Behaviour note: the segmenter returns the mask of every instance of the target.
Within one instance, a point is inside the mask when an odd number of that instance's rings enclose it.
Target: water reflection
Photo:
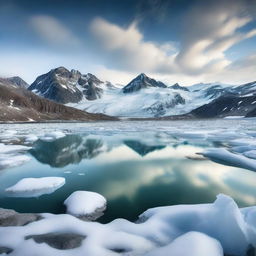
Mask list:
[[[160,150],[166,147],[161,145],[159,146],[152,146],[144,144],[142,142],[134,140],[124,140],[124,144],[125,144],[136,152],[140,155],[143,156],[147,155],[147,154],[156,150]]]
[[[69,164],[79,163],[83,159],[89,159],[93,158],[97,156],[106,150],[103,146],[102,140],[98,139],[88,139],[85,137],[78,135],[68,135],[64,137],[53,141],[48,141],[38,140],[34,145],[30,152],[36,159],[42,163],[47,164],[53,167],[63,167]]]
[[[38,140],[30,152],[35,158],[23,166],[1,173],[0,186],[0,207],[11,208],[24,212],[48,212],[59,213],[66,212],[62,202],[75,190],[86,190],[98,192],[105,196],[108,201],[107,211],[101,219],[102,222],[107,222],[120,217],[135,220],[140,213],[149,208],[166,205],[200,203],[212,202],[217,194],[224,193],[231,196],[242,206],[256,205],[256,173],[242,169],[218,164],[206,159],[199,161],[197,153],[202,151],[207,144],[206,140],[190,141],[185,142],[164,138],[164,141],[133,138],[124,135],[117,138],[113,137],[86,136],[78,135],[71,135],[49,142]],[[22,178],[29,177],[42,177],[45,176],[60,176],[66,178],[66,184],[51,195],[44,195],[36,199],[26,198],[8,198],[4,191],[6,187],[12,185]],[[213,146],[209,141],[208,146]]]
[[[167,146],[165,145],[148,145],[138,140],[120,140],[119,143],[114,143],[114,144],[110,141],[104,141],[99,138],[88,138],[84,135],[66,135],[68,136],[51,141],[40,140],[36,141],[32,149],[28,152],[33,156],[40,162],[49,165],[53,167],[64,167],[70,164],[76,164],[80,163],[84,159],[92,159],[97,157],[101,154],[109,151],[114,148],[121,147],[119,146],[125,145],[141,156],[143,157],[152,152],[163,149]]]

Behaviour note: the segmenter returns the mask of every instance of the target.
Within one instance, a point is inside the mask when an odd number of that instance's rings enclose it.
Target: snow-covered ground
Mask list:
[[[251,207],[239,209],[236,203],[230,197],[223,195],[219,195],[214,203],[198,205],[183,205],[160,207],[150,209],[140,215],[136,224],[123,219],[117,219],[110,223],[105,225],[93,222],[85,222],[67,214],[58,215],[48,214],[42,214],[42,220],[36,221],[24,226],[16,227],[0,227],[0,246],[11,250],[10,255],[43,256],[47,255],[62,256],[79,256],[83,255],[94,256],[136,255],[159,256],[169,255],[176,256],[185,256],[189,255],[196,256],[222,256],[225,254],[237,256],[245,255],[250,246],[256,246],[256,225],[255,221],[256,207]],[[57,237],[63,235],[71,234],[69,235],[82,237],[82,242],[75,245],[70,245],[72,249],[63,250],[57,249],[60,238],[52,241],[48,238],[54,234]],[[40,235],[42,237],[40,242],[35,238]],[[45,243],[42,236],[42,235],[45,235]]]
[[[164,88],[148,88],[132,93],[123,93],[121,88],[111,89],[113,88],[104,88],[102,97],[93,101],[89,101],[85,99],[78,103],[69,103],[67,105],[93,113],[103,113],[111,116],[128,117],[144,117],[165,116],[183,114],[187,113],[196,108],[210,102],[210,101],[214,99],[209,96],[205,96],[205,90],[201,90],[197,91],[197,86],[191,88],[192,91],[185,91],[180,89]],[[177,100],[177,95],[182,97],[184,102]],[[209,84],[208,86],[213,86],[213,84]]]

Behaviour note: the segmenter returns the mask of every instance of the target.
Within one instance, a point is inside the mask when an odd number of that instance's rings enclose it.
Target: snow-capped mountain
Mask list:
[[[31,85],[28,89],[41,96],[45,98],[50,99],[63,104],[70,103],[76,103],[80,101],[84,98],[88,100],[94,100],[101,97],[103,91],[100,85],[104,83],[98,79],[98,78],[91,74],[82,75],[79,71],[75,70],[70,71],[63,67],[58,67],[60,68],[53,69],[49,72],[38,77]]]
[[[87,100],[83,100],[76,104],[70,104],[68,105],[94,113],[103,113],[114,116],[125,117],[157,117],[175,115],[180,115],[188,113],[194,109],[210,102],[225,93],[231,86],[226,86],[219,84],[200,84],[189,87],[183,87],[176,83],[176,84],[170,86],[149,77],[144,74],[140,74],[120,90],[118,87],[110,89],[105,86],[101,98],[90,102]]]
[[[123,117],[148,117],[161,116],[171,113],[176,113],[176,107],[181,110],[184,106],[189,98],[189,91],[181,88],[170,88],[163,83],[148,77],[144,74],[140,74],[127,85],[125,87],[121,88],[117,86],[106,86],[107,83],[104,84],[104,89],[101,98],[90,102],[85,99],[76,104],[68,104],[71,106],[94,113],[108,113],[109,115]]]
[[[224,92],[220,93],[222,94],[214,100],[207,104],[203,105],[198,108],[193,110],[191,114],[197,117],[206,118],[220,117],[235,116],[245,116],[249,117],[256,116],[256,81],[238,86],[226,87]]]
[[[237,86],[219,83],[197,84],[188,87],[184,87],[176,83],[172,85],[168,85],[147,76],[143,73],[139,75],[129,82],[126,86],[114,85],[110,82],[103,82],[94,75],[89,73],[85,75],[76,70],[70,71],[63,67],[59,67],[45,74],[38,77],[29,89],[41,96],[91,113],[100,113],[112,116],[123,117],[141,117],[145,118],[158,117],[162,117],[187,114],[191,112],[192,116],[203,117],[223,117],[229,115],[247,115],[249,111],[252,111],[254,106],[244,106],[251,103],[255,100],[238,99],[241,97],[250,97],[256,89],[256,82],[246,84]],[[238,103],[242,100],[243,103]]]
[[[6,78],[6,80],[13,84],[17,85],[19,87],[24,88],[28,88],[29,86],[29,84],[23,80],[23,79],[18,76],[14,76],[12,77]]]
[[[77,83],[78,90],[79,88],[82,92],[84,96],[87,100],[95,100],[101,97],[103,90],[100,86],[104,83],[101,81],[95,76],[89,73],[85,75],[81,75]]]
[[[142,73],[135,78],[123,88],[123,92],[126,93],[130,93],[138,91],[142,89],[156,87],[165,88],[168,86],[163,83],[154,79],[150,78],[143,73]]]
[[[20,88],[28,88],[29,86],[30,85],[26,83],[23,79],[18,76],[12,76],[14,77],[0,78],[0,83],[7,85],[5,86]]]
[[[9,80],[4,78],[0,78],[0,121],[30,121],[53,120],[81,120],[85,121],[100,120],[116,120],[110,117],[103,115],[93,114],[73,108],[68,107],[38,96],[32,92],[13,82]]]
[[[190,90],[186,87],[181,86],[177,83],[175,83],[175,84],[169,87],[169,88],[179,90],[189,91]]]

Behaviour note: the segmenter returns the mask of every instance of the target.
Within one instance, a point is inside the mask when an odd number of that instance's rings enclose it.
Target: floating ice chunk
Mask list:
[[[182,138],[195,139],[203,139],[207,137],[208,133],[208,131],[205,131],[202,130],[198,131],[186,131],[179,134]]]
[[[2,143],[0,143],[0,169],[6,168],[9,167],[14,167],[22,164],[30,160],[30,159],[31,158],[23,153],[30,149],[30,147],[19,145],[6,145]]]
[[[52,141],[66,136],[65,133],[64,133],[61,131],[53,131],[55,132],[47,133],[39,139],[42,139],[40,140],[47,141]]]
[[[245,117],[246,116],[228,116],[224,117],[224,119],[241,119]]]
[[[145,255],[148,256],[165,256],[169,255],[174,256],[210,256],[223,256],[223,250],[221,245],[219,241],[204,234],[199,232],[189,232],[185,234],[176,238],[173,242],[166,246],[158,248],[147,254]]]
[[[4,154],[0,154],[0,169],[4,169],[5,168],[18,166],[23,164],[31,159],[31,158],[26,155],[22,155]]]
[[[28,143],[32,143],[38,140],[38,137],[37,136],[32,134],[33,135],[30,135],[26,136],[25,141]]]
[[[84,191],[75,191],[77,192],[73,192],[64,202],[64,206],[65,204],[67,208],[67,213],[78,217],[84,219],[90,220],[94,220],[103,215],[102,213],[106,208],[106,200],[103,196],[99,194],[94,192]]]
[[[41,178],[25,178],[21,180],[14,185],[10,187],[5,190],[10,196],[19,197],[38,197],[44,194],[50,194],[52,193],[61,187],[65,184],[65,178],[59,177],[45,177]]]
[[[30,149],[31,148],[26,146],[20,145],[8,145],[1,143],[0,144],[0,153],[3,154],[11,153],[20,152],[26,151]]]
[[[250,159],[242,155],[237,154],[229,152],[228,150],[221,148],[217,148],[219,149],[209,149],[206,151],[202,153],[199,153],[215,162],[222,164],[243,168],[254,171],[256,171],[256,160]]]
[[[5,137],[9,138],[10,136],[10,138],[18,133],[17,132],[16,130],[5,130],[5,132],[1,134],[1,138],[7,138]]]

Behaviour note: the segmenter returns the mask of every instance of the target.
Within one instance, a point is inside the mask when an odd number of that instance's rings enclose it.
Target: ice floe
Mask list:
[[[25,139],[25,142],[28,143],[32,143],[38,140],[38,136],[31,134],[32,135],[27,135]]]
[[[30,157],[26,155],[24,154],[31,148],[26,146],[20,145],[8,145],[1,143],[0,144],[0,169],[17,166],[22,164],[30,160]]]
[[[38,197],[44,194],[50,194],[52,193],[61,187],[65,184],[65,178],[59,177],[45,177],[41,178],[26,178],[22,179],[19,181],[14,185],[10,187],[5,190],[8,194],[9,196],[18,197]]]
[[[103,213],[102,213],[106,208],[107,201],[106,200],[103,196],[95,192],[85,191],[74,191],[64,202],[64,203],[67,209],[67,213],[78,217],[81,218],[89,220],[94,220],[103,215]]]
[[[0,150],[1,154],[13,153],[17,153],[29,150],[31,148],[26,146],[20,145],[8,145],[1,143],[0,144]]]
[[[108,224],[102,224],[95,222],[86,222],[67,214],[54,215],[52,214],[41,214],[42,219],[24,226],[14,227],[16,226],[0,227],[0,247],[12,249],[11,256],[20,256],[24,255],[29,256],[35,255],[40,256],[50,255],[59,256],[79,256],[83,255],[92,256],[109,256],[124,255],[135,256],[139,255],[156,256],[164,256],[168,255],[177,256],[189,255],[194,256],[221,256],[225,255],[240,256],[246,255],[249,248],[256,245],[256,206],[239,209],[237,205],[231,198],[222,194],[219,195],[214,203],[193,205],[184,205],[168,206],[153,208],[148,210],[141,215],[136,223],[131,222],[124,219],[117,219]],[[58,240],[67,236],[71,239],[83,239],[76,248],[66,245],[65,249],[59,250],[57,246]],[[58,234],[58,239],[49,241],[49,237],[56,237]],[[40,238],[39,242],[36,238]]]
[[[60,131],[55,131],[48,133],[44,134],[44,136],[41,136],[40,139],[44,141],[52,141],[66,136],[66,134],[64,132]]]
[[[230,152],[227,150],[223,148],[213,148],[211,149],[207,149],[205,152],[201,153],[199,153],[206,157],[207,157],[213,161],[217,162],[218,163],[227,165],[234,166],[247,169],[249,170],[256,171],[256,160],[251,159],[239,154],[237,154]]]

